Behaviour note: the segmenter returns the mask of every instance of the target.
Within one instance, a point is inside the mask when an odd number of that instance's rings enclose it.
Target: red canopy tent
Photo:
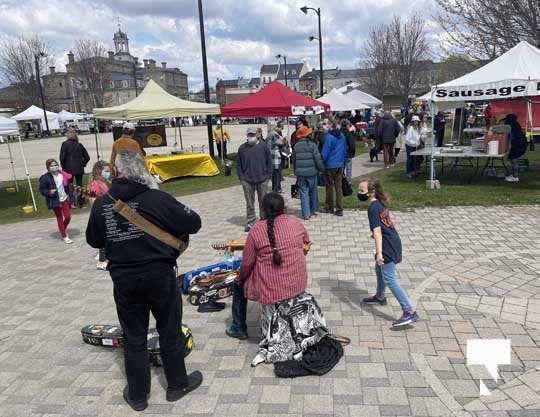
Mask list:
[[[511,113],[516,114],[519,122],[524,129],[536,128],[540,128],[540,98],[532,97],[528,99],[500,100],[491,101],[492,114],[495,116],[505,115]]]
[[[293,116],[293,107],[299,107],[310,108],[319,107],[324,111],[330,111],[330,107],[326,104],[296,92],[278,81],[274,81],[259,91],[243,99],[225,106],[221,108],[221,117],[286,117]]]

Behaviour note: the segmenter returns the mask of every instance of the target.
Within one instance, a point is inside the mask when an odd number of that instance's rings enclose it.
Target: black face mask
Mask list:
[[[357,198],[361,201],[363,202],[368,201],[369,198],[367,193],[359,193],[361,192],[357,193]]]

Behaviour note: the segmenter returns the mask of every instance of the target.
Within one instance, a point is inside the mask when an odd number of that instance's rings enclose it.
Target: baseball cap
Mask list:
[[[420,122],[420,120],[419,116],[415,115],[413,115],[411,119],[411,122]]]
[[[257,129],[253,127],[248,127],[246,131],[246,135],[256,135],[257,133]]]
[[[297,139],[298,138],[304,138],[308,136],[312,133],[312,129],[308,127],[302,126],[296,132]]]
[[[122,127],[124,128],[122,129],[126,129],[133,130],[135,129],[135,124],[130,122],[125,122]]]

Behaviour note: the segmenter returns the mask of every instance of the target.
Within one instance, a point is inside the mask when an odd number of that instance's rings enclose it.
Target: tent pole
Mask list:
[[[174,150],[176,154],[177,150],[177,132],[176,127],[178,120],[176,117],[173,120],[175,121],[174,128],[174,134],[175,138],[174,147],[175,148]]]
[[[430,103],[431,110],[430,108],[432,118],[431,125],[431,144],[430,167],[430,188],[434,188],[435,173],[434,164],[434,148],[435,144],[434,131],[434,118],[436,106],[434,102],[432,100]]]
[[[100,158],[99,146],[98,142],[99,126],[98,119],[94,118],[94,125],[95,141],[96,147],[97,159],[99,162]]]
[[[462,107],[461,106],[460,113],[458,129],[458,144],[461,145],[462,145],[461,137],[462,131],[462,120],[464,108]]]
[[[221,165],[223,168],[224,164],[224,138],[223,125],[223,121],[220,114],[220,121],[221,139],[221,153],[220,151],[221,157]]]
[[[26,176],[28,183],[28,185],[32,199],[33,206],[35,211],[38,212],[34,194],[32,187],[30,176],[23,148],[21,136],[19,134],[19,143],[25,169]]]
[[[181,150],[185,149],[183,147],[183,141],[181,129],[181,125],[180,123],[178,124],[179,138],[180,138]]]
[[[455,108],[454,111],[454,117],[452,119],[452,125],[451,134],[451,138],[450,142],[453,143],[453,138],[455,126],[456,117],[455,116]]]
[[[11,169],[15,186],[16,187],[16,191],[19,192],[19,188],[18,183],[16,176],[15,168],[14,167],[14,163],[13,159],[12,152],[9,141],[9,136],[7,136],[7,145],[9,154],[10,162]]]

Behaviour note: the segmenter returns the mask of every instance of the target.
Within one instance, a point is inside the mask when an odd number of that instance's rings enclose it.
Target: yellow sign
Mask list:
[[[151,146],[161,146],[163,142],[163,138],[159,134],[155,133],[152,133],[148,135],[146,139],[147,143]]]

